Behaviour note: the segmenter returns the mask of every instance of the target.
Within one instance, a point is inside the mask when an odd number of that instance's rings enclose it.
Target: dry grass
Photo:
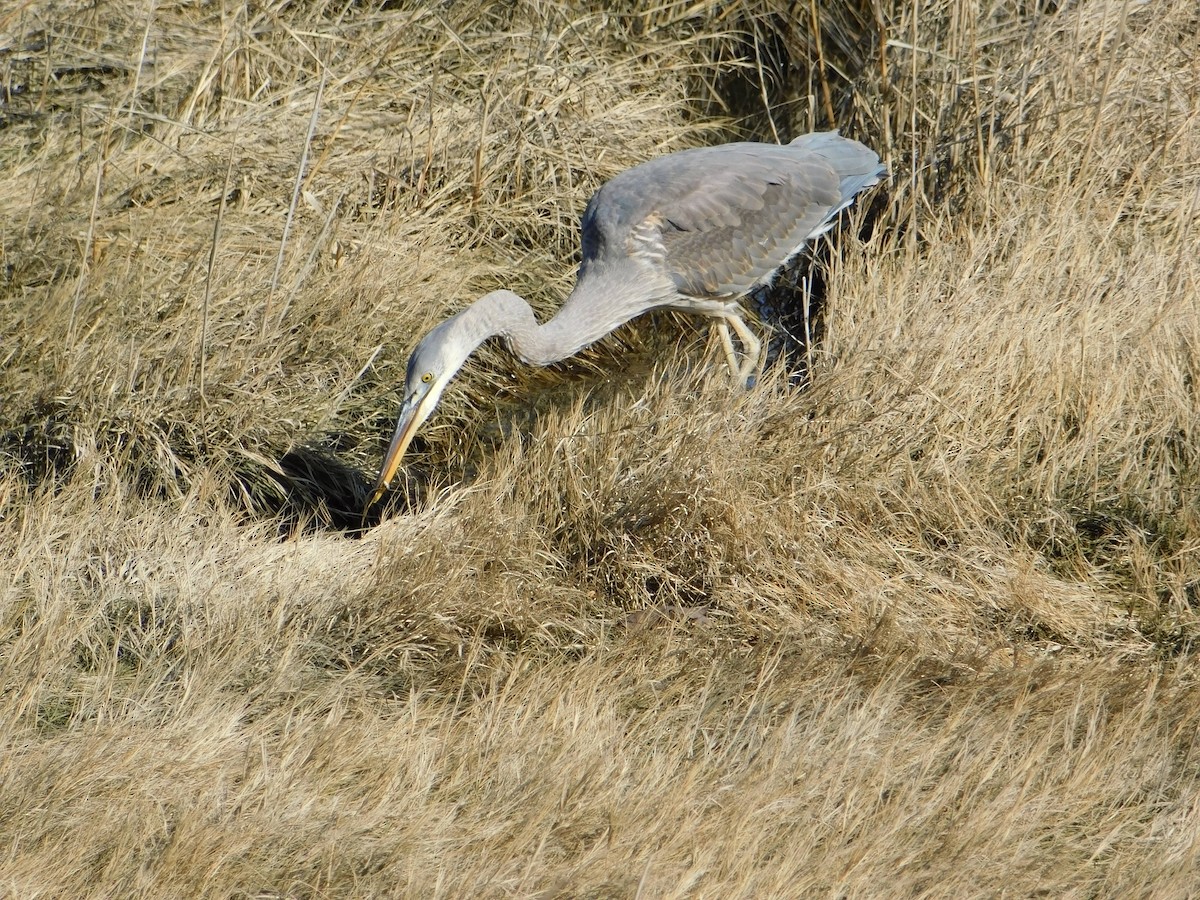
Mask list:
[[[0,17],[0,554],[0,895],[18,897],[328,897],[1191,896],[1200,882],[1200,693],[1193,669],[1200,626],[1200,257],[1200,83],[1195,2],[1093,0],[1076,5],[667,3],[650,10],[558,3],[337,5],[315,2],[248,5],[24,2]],[[421,330],[488,289],[509,284],[548,314],[570,286],[581,205],[607,176],[655,154],[742,134],[770,138],[832,124],[885,152],[893,183],[859,211],[820,265],[825,320],[803,392],[776,368],[752,392],[732,392],[701,326],[664,317],[642,320],[568,365],[530,372],[491,348],[456,383],[418,443],[387,520],[361,533],[346,532],[390,430],[406,354]]]

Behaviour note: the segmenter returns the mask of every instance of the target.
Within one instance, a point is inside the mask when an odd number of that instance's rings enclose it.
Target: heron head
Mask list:
[[[394,435],[386,454],[368,508],[385,493],[416,431],[429,417],[435,409],[446,386],[461,367],[475,346],[460,335],[459,317],[454,317],[433,328],[418,344],[411,355],[407,367],[403,399]]]

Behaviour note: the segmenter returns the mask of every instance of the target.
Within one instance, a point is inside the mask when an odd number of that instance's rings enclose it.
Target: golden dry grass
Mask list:
[[[1200,253],[1200,14],[1191,0],[1064,5],[665,3],[650,10],[601,4],[29,3],[0,14],[0,554],[0,895],[16,897],[550,897],[1193,896],[1200,888],[1200,690],[1194,672],[1200,621]],[[885,153],[893,181],[857,210],[821,262],[824,320],[804,391],[775,368],[751,392],[732,391],[702,324],[648,317],[567,365],[531,372],[491,347],[458,380],[419,441],[386,519],[363,532],[346,531],[389,434],[406,354],[423,329],[488,289],[507,284],[548,315],[570,286],[581,206],[603,179],[655,154],[744,135],[771,139],[830,123]]]

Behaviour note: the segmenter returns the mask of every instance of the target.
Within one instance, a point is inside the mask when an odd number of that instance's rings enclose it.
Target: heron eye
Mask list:
[[[433,379],[433,373],[427,372],[421,376],[421,381],[426,384],[430,383]]]

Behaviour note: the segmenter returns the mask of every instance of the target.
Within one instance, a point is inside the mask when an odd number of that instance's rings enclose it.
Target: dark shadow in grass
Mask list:
[[[428,480],[421,471],[408,470],[381,501],[366,509],[374,482],[359,469],[347,463],[332,449],[315,444],[301,444],[293,447],[281,456],[276,465],[249,467],[235,475],[234,490],[243,509],[255,517],[270,516],[277,518],[281,536],[334,530],[352,538],[361,537],[367,529],[379,524],[384,516],[407,512],[424,504]]]
[[[0,426],[0,469],[18,471],[29,486],[35,487],[45,481],[63,479],[73,466],[77,452],[74,441],[70,410],[63,404],[47,398],[39,398],[26,413],[7,426]]]

